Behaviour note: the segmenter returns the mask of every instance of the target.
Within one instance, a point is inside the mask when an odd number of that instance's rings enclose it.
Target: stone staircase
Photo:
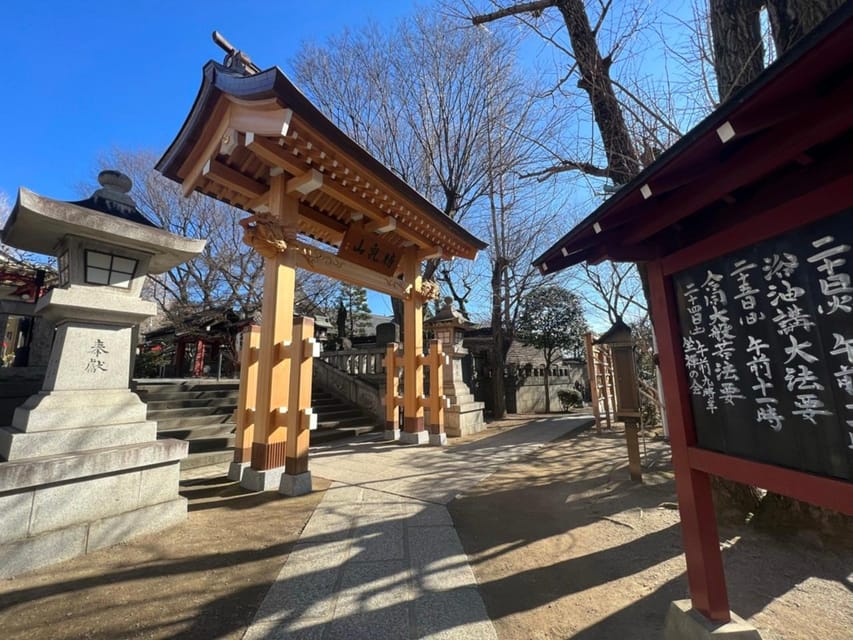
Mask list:
[[[189,456],[182,461],[181,468],[188,469],[228,462],[233,458],[234,430],[233,414],[238,401],[239,385],[237,380],[147,380],[135,380],[134,390],[148,406],[147,419],[158,422],[158,438],[174,438],[189,441]],[[338,438],[364,434],[377,428],[377,420],[355,406],[326,391],[315,383],[312,395],[312,406],[318,415],[318,429],[311,432],[311,444],[315,445]]]
[[[134,390],[148,407],[147,418],[158,423],[157,430],[158,438],[172,438],[189,441],[189,456],[180,463],[182,470],[226,462],[233,459],[234,429],[233,413],[237,405],[239,388],[237,380],[218,381],[214,380],[149,380],[136,380]]]

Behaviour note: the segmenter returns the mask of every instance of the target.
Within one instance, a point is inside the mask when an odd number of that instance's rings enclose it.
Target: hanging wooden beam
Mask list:
[[[314,168],[290,179],[287,184],[287,189],[288,193],[298,192],[304,195],[312,192],[320,188],[324,182],[323,175]]]
[[[244,133],[253,132],[257,135],[285,137],[288,132],[293,113],[291,109],[284,109],[280,108],[267,110],[260,110],[232,102],[229,121],[231,127]]]
[[[297,241],[288,244],[294,249],[287,252],[292,254],[295,265],[339,280],[360,286],[401,299],[406,297],[406,285],[403,280],[390,276],[386,276],[341,258],[336,255],[313,246]]]
[[[393,231],[397,228],[397,222],[395,218],[389,216],[382,220],[375,220],[368,223],[364,226],[365,231],[380,234],[384,234]]]
[[[235,191],[248,198],[256,198],[269,192],[267,186],[218,161],[210,159],[205,164],[202,171],[202,175],[207,178],[222,186]]]

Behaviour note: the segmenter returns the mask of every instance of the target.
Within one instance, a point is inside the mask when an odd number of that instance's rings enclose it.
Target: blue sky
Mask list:
[[[112,2],[71,0],[64,2],[57,0],[24,2],[13,0],[5,5],[0,18],[0,40],[3,46],[4,71],[0,75],[0,118],[4,153],[0,157],[0,203],[4,194],[12,204],[21,185],[51,198],[72,200],[80,198],[79,185],[91,181],[101,156],[116,148],[128,151],[149,149],[159,156],[174,138],[192,104],[201,79],[201,68],[208,59],[222,60],[223,52],[212,42],[211,31],[217,30],[262,68],[278,65],[288,72],[290,61],[304,40],[324,40],[330,35],[374,21],[387,25],[416,10],[412,0],[333,0],[245,2],[210,0]],[[566,63],[559,51],[535,37],[527,41],[522,59],[556,60],[559,68]],[[654,6],[659,13],[689,15],[690,0],[671,0]],[[660,42],[650,44],[643,57],[647,73],[662,66],[655,58]],[[369,300],[375,313],[391,313],[387,297],[371,293]],[[431,7],[438,3],[424,1],[421,5]],[[591,204],[582,205],[584,216]]]
[[[277,65],[288,71],[288,64],[303,40],[320,40],[370,20],[388,24],[413,11],[414,3],[398,0],[343,1],[328,0],[260,2],[184,1],[91,2],[86,1],[7,2],[0,21],[0,40],[3,46],[4,70],[0,77],[0,119],[3,123],[3,152],[0,156],[0,196],[5,195],[11,205],[20,186],[56,199],[71,200],[80,198],[79,185],[91,179],[100,157],[114,147],[126,150],[149,149],[160,155],[176,135],[191,106],[200,83],[202,65],[211,58],[221,61],[224,54],[212,41],[211,32],[218,29],[233,45],[245,51],[261,69]],[[391,313],[387,297],[370,293],[370,303],[376,313]]]
[[[91,177],[99,155],[113,148],[165,151],[190,108],[200,82],[202,65],[210,58],[221,60],[224,53],[211,41],[211,31],[218,30],[235,46],[246,51],[261,68],[277,65],[284,69],[304,39],[319,39],[369,20],[389,22],[412,11],[413,3],[397,0],[373,0],[362,2],[328,0],[260,2],[185,1],[89,2],[6,2],[0,22],[0,41],[3,47],[4,70],[0,77],[0,114],[3,124],[3,153],[0,157],[0,189],[13,201],[19,186],[59,199],[77,199],[77,185]]]

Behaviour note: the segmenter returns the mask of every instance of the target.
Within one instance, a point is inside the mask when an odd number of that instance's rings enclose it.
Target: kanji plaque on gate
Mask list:
[[[368,231],[361,225],[352,225],[347,229],[337,255],[341,258],[385,275],[394,276],[403,253],[392,243],[384,239],[383,235]]]

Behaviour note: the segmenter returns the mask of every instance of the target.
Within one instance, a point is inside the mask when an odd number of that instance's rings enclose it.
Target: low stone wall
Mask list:
[[[515,392],[515,413],[536,413],[545,411],[545,382],[544,369],[525,371],[525,376],[516,383]],[[584,387],[587,385],[585,368],[579,366],[556,369],[552,371],[549,381],[550,411],[561,411],[561,406],[558,395],[558,391],[575,389],[578,384]]]
[[[187,500],[178,495],[179,463],[186,456],[187,442],[167,439],[157,441],[83,452],[0,463],[0,511],[3,515],[3,525],[0,529],[0,578],[10,577],[122,542],[133,537],[180,523],[187,517]]]

